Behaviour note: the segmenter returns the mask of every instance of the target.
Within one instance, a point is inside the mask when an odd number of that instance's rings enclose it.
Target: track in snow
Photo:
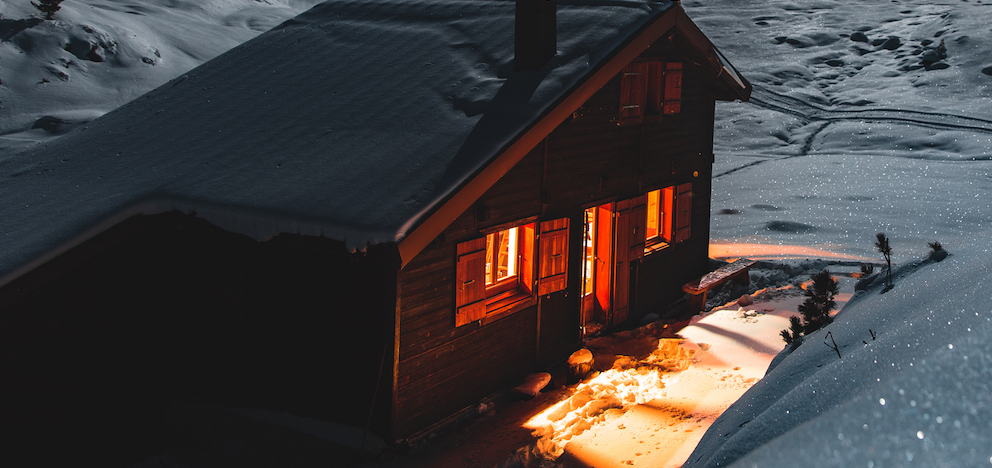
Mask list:
[[[946,113],[884,108],[851,108],[829,109],[792,97],[775,92],[759,85],[753,85],[753,90],[749,102],[759,107],[793,116],[805,124],[821,123],[814,131],[807,136],[797,155],[758,160],[714,175],[720,177],[769,161],[794,158],[808,155],[817,136],[833,123],[844,121],[855,121],[879,123],[895,123],[942,130],[948,130],[992,134],[992,120]]]
[[[944,113],[882,108],[854,109],[828,109],[814,105],[799,99],[776,93],[766,88],[754,85],[750,102],[760,107],[794,116],[808,123],[819,121],[829,122],[855,120],[853,121],[900,123],[945,130],[969,131],[980,133],[992,134],[992,120]]]

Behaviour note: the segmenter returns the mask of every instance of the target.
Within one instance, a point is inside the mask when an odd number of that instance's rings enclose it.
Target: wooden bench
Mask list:
[[[695,281],[685,284],[682,288],[684,292],[690,294],[689,305],[689,311],[693,314],[697,314],[703,311],[705,307],[707,292],[712,289],[732,280],[746,287],[750,284],[750,280],[748,272],[750,268],[756,264],[756,261],[747,259],[738,259],[737,261],[723,266],[716,270],[707,274]]]

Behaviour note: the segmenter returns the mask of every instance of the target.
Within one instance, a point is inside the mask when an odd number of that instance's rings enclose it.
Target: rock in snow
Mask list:
[[[538,395],[543,388],[551,381],[551,375],[545,372],[528,375],[525,380],[525,383],[514,388],[515,391],[522,395],[532,397]]]

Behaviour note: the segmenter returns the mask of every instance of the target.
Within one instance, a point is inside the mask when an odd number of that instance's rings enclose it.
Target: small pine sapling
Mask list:
[[[787,346],[799,340],[803,333],[804,328],[798,316],[790,316],[790,328],[779,331]]]
[[[829,314],[836,306],[835,297],[839,290],[836,280],[831,277],[828,269],[813,275],[813,281],[805,293],[807,299],[797,308],[802,316],[802,320],[794,316],[790,318],[790,329],[780,331],[780,333],[786,343],[790,344],[794,342],[801,336],[810,334],[829,324],[832,320]]]
[[[889,240],[884,233],[877,233],[876,236],[875,246],[878,252],[882,254],[887,266],[886,271],[886,286],[883,292],[888,290],[893,287],[891,276],[891,260],[892,250],[889,243]]]
[[[32,5],[40,11],[45,14],[45,20],[52,20],[56,12],[60,10],[60,4],[64,0],[39,0],[39,3],[31,2]]]
[[[797,309],[803,317],[804,334],[810,334],[830,323],[831,319],[829,313],[837,306],[834,298],[838,292],[837,281],[831,277],[827,269],[813,275],[812,285],[806,290],[806,299]]]

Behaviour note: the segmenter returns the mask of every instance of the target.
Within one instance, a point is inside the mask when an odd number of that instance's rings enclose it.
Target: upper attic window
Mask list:
[[[621,72],[621,85],[619,119],[619,124],[634,124],[643,122],[645,119],[660,118],[662,114],[675,114],[681,112],[682,63],[650,60],[629,63]]]

